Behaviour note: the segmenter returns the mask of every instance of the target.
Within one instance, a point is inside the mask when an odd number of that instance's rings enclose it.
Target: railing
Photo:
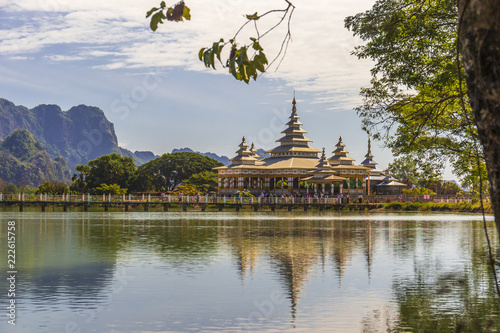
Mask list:
[[[119,203],[124,204],[128,203],[175,204],[183,203],[192,204],[300,204],[321,204],[330,205],[360,203],[359,197],[353,195],[350,199],[345,196],[341,199],[337,196],[309,197],[278,196],[272,197],[241,197],[209,196],[189,196],[167,195],[163,196],[141,195],[91,195],[87,194],[73,195],[26,194],[0,194],[0,202],[23,202],[27,203],[31,202],[36,203],[48,202],[59,203]],[[472,202],[473,196],[442,196],[432,195],[428,196],[418,195],[387,195],[367,196],[365,195],[361,197],[361,203],[382,203],[398,201],[405,202],[432,202],[447,203]],[[489,201],[488,197],[484,200]]]

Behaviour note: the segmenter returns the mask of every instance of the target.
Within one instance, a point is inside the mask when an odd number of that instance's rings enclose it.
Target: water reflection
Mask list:
[[[205,331],[272,331],[277,330],[358,332],[397,331],[472,331],[476,332],[500,330],[498,299],[493,288],[481,222],[472,217],[391,215],[340,216],[336,214],[254,214],[88,213],[26,213],[0,213],[2,246],[6,237],[5,221],[15,219],[18,223],[17,261],[20,297],[23,301],[18,327],[27,331],[119,331],[123,332],[200,330]],[[6,295],[1,293],[0,302],[5,305]],[[2,260],[2,275],[6,272],[6,263]],[[0,329],[9,328],[2,322]]]

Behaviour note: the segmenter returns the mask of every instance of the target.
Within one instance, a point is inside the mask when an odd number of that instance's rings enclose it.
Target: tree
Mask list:
[[[40,185],[39,185],[35,193],[38,194],[43,194],[60,195],[65,194],[70,192],[69,188],[67,184],[63,182],[59,181],[47,181]]]
[[[121,188],[120,185],[116,184],[109,184],[111,185],[106,184],[102,184],[94,190],[97,192],[95,193],[100,194],[101,194],[122,195],[127,193],[127,189],[125,188]]]
[[[79,193],[83,193],[88,192],[88,185],[86,180],[88,175],[90,171],[90,167],[88,165],[78,164],[75,168],[79,175],[75,174],[74,174],[71,179],[72,179],[72,183],[70,187],[71,190]]]
[[[185,152],[180,153],[164,154],[160,157],[154,160],[144,164],[138,168],[133,187],[135,191],[171,191],[181,184],[181,182],[188,179],[195,174],[205,171],[211,171],[215,167],[223,165],[212,158],[195,153]]]
[[[490,189],[490,195],[495,217],[497,230],[500,238],[500,0],[459,0],[459,23],[458,32],[460,43],[460,47],[463,58],[469,95],[474,113],[474,117],[478,132],[484,151]]]
[[[433,188],[437,190],[438,184],[442,183],[442,176],[440,172],[436,172],[434,165],[430,164],[411,156],[406,155],[396,158],[393,162],[389,164],[388,169],[394,177],[411,186],[415,185],[419,187],[424,187]]]
[[[354,54],[361,58],[369,58],[375,60],[370,87],[362,88],[363,104],[356,109],[362,120],[365,130],[374,134],[374,137],[385,141],[395,155],[410,155],[433,166],[434,171],[442,169],[446,160],[450,160],[452,165],[476,163],[478,153],[482,159],[482,150],[476,150],[477,132],[472,122],[472,113],[466,93],[465,83],[460,80],[463,71],[457,47],[457,5],[451,0],[426,1],[422,0],[378,0],[370,11],[346,18],[345,23],[346,27],[362,38],[366,43],[355,48]]]
[[[183,185],[190,185],[194,187],[198,192],[202,194],[206,194],[210,192],[217,192],[218,188],[218,177],[216,172],[212,171],[202,171],[202,172],[194,174],[187,179],[182,182]]]
[[[116,184],[120,186],[120,188],[128,188],[136,172],[136,167],[133,161],[130,157],[123,157],[116,153],[111,153],[113,154],[104,155],[88,162],[88,166],[82,165],[77,165],[76,170],[80,173],[77,175],[73,175],[73,183],[71,186],[72,190],[85,191],[95,193],[102,184],[106,184],[111,185]]]
[[[393,162],[388,164],[388,169],[394,177],[404,183],[408,184],[411,188],[413,185],[418,183],[417,168],[417,162],[415,158],[400,157],[393,160]]]
[[[476,165],[480,171],[483,158],[486,163],[497,228],[500,237],[500,41],[500,4],[498,0],[481,1],[477,0],[428,0],[378,0],[370,11],[346,18],[345,25],[367,43],[357,47],[354,52],[358,57],[374,59],[375,63],[372,73],[371,87],[361,89],[365,104],[356,109],[363,120],[365,129],[375,132],[376,137],[385,139],[396,154],[412,152],[418,154],[420,159],[435,160],[449,158],[453,166]]]

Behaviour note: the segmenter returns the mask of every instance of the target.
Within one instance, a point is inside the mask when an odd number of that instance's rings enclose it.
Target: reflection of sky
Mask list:
[[[398,316],[392,288],[395,281],[412,281],[417,267],[431,276],[462,269],[469,263],[475,228],[481,232],[479,223],[473,223],[475,216],[441,215],[437,216],[405,215],[340,216],[336,213],[309,214],[255,214],[256,220],[248,220],[251,214],[210,214],[144,213],[129,213],[47,214],[29,213],[0,213],[0,221],[24,218],[23,232],[30,233],[42,227],[42,239],[57,235],[59,240],[39,249],[38,258],[52,258],[47,264],[38,263],[36,270],[27,269],[19,274],[20,305],[17,332],[51,332],[79,328],[84,332],[117,331],[121,332],[202,330],[207,331],[285,331],[294,328],[296,332],[317,331],[353,332],[368,326],[383,330],[384,320],[394,321]],[[192,236],[203,230],[205,249],[195,245],[181,250],[160,242],[165,235],[183,235],[192,245]],[[122,238],[116,254],[102,246],[115,229],[128,237]],[[85,235],[91,235],[104,251],[98,256]],[[0,331],[5,332],[6,322],[0,322]],[[58,257],[67,259],[57,264],[53,259]],[[68,264],[68,256],[74,257],[74,265]],[[100,241],[98,230],[105,231]],[[241,269],[245,264],[248,269],[242,274]],[[292,272],[302,275],[292,279]],[[82,218],[86,226],[81,233]],[[297,293],[291,296],[291,288]]]

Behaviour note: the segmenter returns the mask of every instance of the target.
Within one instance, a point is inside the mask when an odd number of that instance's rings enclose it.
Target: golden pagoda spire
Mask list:
[[[368,154],[371,154],[371,140],[372,139],[368,138]]]

